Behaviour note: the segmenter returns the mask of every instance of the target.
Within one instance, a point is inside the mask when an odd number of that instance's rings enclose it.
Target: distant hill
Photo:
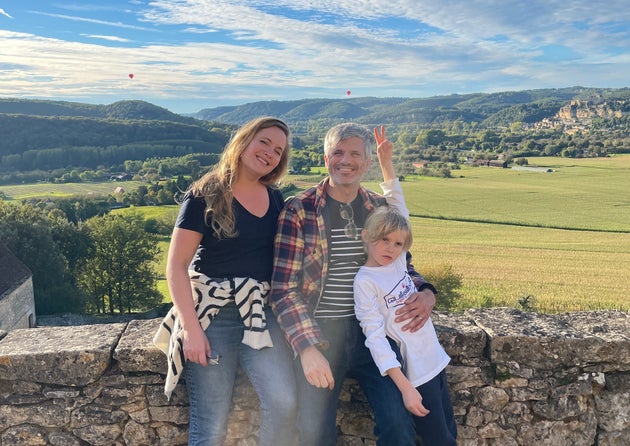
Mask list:
[[[73,147],[103,147],[136,145],[161,145],[165,147],[186,146],[190,147],[189,151],[220,153],[233,127],[229,124],[211,123],[173,113],[166,109],[144,101],[121,101],[106,105],[95,105],[72,102],[0,98],[0,132],[2,139],[0,146],[0,156],[18,154],[34,150],[59,149],[67,149]]]
[[[349,120],[367,124],[438,124],[455,121],[475,122],[484,127],[507,126],[516,121],[531,123],[557,115],[561,109],[572,101],[585,101],[597,96],[601,101],[630,100],[630,88],[589,88],[577,86],[565,88],[448,95],[422,98],[397,98],[351,97],[340,99],[304,99],[289,101],[259,101],[236,106],[225,106],[203,109],[193,114],[181,115],[147,102],[135,100],[121,101],[106,105],[96,105],[73,102],[0,98],[0,115],[25,115],[47,117],[83,117],[92,119],[158,121],[172,122],[207,127],[208,121],[236,126],[263,115],[276,116],[294,125],[301,124],[311,121],[329,122]]]
[[[203,109],[189,116],[199,119],[239,125],[257,116],[264,115],[272,115],[278,117],[299,128],[299,124],[311,121],[336,121],[351,120],[368,125],[379,124],[403,124],[408,123],[436,125],[454,121],[476,122],[481,125],[490,127],[507,126],[516,121],[531,123],[554,117],[562,107],[574,100],[586,100],[593,96],[599,96],[603,100],[630,99],[630,89],[589,88],[577,87],[492,93],[457,94],[424,98],[381,98],[367,97],[336,99],[306,99],[291,101],[264,101],[235,106]]]
[[[95,105],[73,102],[0,98],[0,156],[19,155],[34,150],[66,149],[72,147],[101,147],[124,146],[126,151],[132,151],[139,145],[163,145],[164,157],[171,153],[182,153],[181,146],[186,146],[186,152],[219,153],[235,127],[262,115],[276,116],[286,121],[296,136],[322,137],[329,125],[343,121],[355,121],[369,126],[382,124],[389,125],[393,131],[407,125],[439,128],[456,122],[476,124],[477,128],[505,128],[516,122],[551,125],[555,122],[571,119],[581,125],[590,119],[627,122],[630,111],[630,88],[588,88],[576,86],[568,88],[531,90],[491,93],[456,94],[423,98],[399,98],[351,97],[340,99],[305,99],[290,101],[260,101],[237,106],[227,106],[204,109],[192,115],[184,116],[144,101],[121,101],[106,105]],[[12,162],[25,161],[23,157],[0,161],[9,170]]]
[[[0,98],[0,114],[18,114],[40,116],[88,117],[93,118],[129,120],[156,120],[194,124],[196,119],[173,113],[166,109],[144,101],[134,100],[119,101],[108,105],[96,105],[72,102],[39,100],[31,100],[12,98]]]

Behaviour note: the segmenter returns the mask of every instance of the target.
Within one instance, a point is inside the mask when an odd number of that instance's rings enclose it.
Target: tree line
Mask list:
[[[59,183],[73,183],[94,181],[99,182],[111,180],[130,179],[151,182],[156,182],[160,179],[181,175],[196,176],[207,166],[217,164],[221,153],[191,153],[183,156],[170,157],[149,157],[142,159],[126,159],[120,163],[107,166],[101,166],[94,168],[69,166],[50,169],[42,168],[31,170],[20,170],[0,171],[0,184],[23,184],[40,182]],[[146,153],[152,153],[149,149]],[[134,156],[140,156],[137,152]]]
[[[134,119],[103,119],[81,116],[43,116],[4,114],[0,113],[0,127],[4,136],[0,148],[0,155],[20,153],[29,150],[38,150],[52,148],[121,146],[134,143],[168,141],[179,140],[184,141],[191,140],[208,143],[219,150],[224,145],[231,130],[230,126],[199,121],[194,124],[169,121]]]

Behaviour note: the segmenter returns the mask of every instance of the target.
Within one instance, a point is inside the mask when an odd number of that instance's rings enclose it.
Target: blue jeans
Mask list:
[[[457,426],[454,417],[453,410],[446,378],[446,373],[444,369],[438,375],[428,382],[417,387],[417,389],[421,395],[423,404],[431,412],[423,417],[414,417],[417,433],[421,437],[423,445],[428,446],[436,445],[445,446],[456,446],[457,430]]]
[[[184,369],[190,404],[189,445],[202,446],[216,446],[224,444],[227,434],[228,417],[231,408],[234,383],[239,362],[256,391],[260,402],[261,420],[259,439],[259,446],[295,446],[297,442],[296,422],[297,402],[295,392],[295,383],[292,365],[292,355],[285,341],[282,333],[270,308],[265,309],[267,324],[274,346],[257,350],[242,343],[244,327],[235,304],[229,303],[219,311],[206,331],[213,353],[218,353],[220,357],[218,365],[210,365],[205,367],[195,363],[187,362]]]
[[[365,339],[357,319],[318,319],[319,326],[330,343],[330,348],[322,352],[330,364],[335,382],[334,390],[317,388],[308,383],[304,375],[299,357],[295,361],[299,405],[298,422],[301,446],[335,446],[337,442],[336,416],[338,400],[344,379],[349,376],[357,379],[373,410],[376,424],[375,432],[378,446],[414,446],[415,431],[411,414],[406,410],[400,392],[390,378],[381,376],[365,344]]]

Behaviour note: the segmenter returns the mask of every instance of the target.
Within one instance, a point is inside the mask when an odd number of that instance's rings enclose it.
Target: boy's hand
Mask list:
[[[392,160],[393,148],[393,143],[386,138],[384,125],[380,127],[380,133],[378,128],[374,127],[374,134],[377,145],[377,156],[380,163],[386,162],[390,162]]]
[[[402,393],[403,400],[406,408],[413,414],[417,416],[422,417],[428,414],[429,410],[424,407],[422,403],[422,397],[416,388],[411,387],[410,389]]]
[[[386,138],[384,126],[380,126],[380,131],[375,126],[374,130],[374,134],[377,145],[377,156],[382,172],[384,181],[388,181],[396,178],[392,160],[393,152],[393,143]]]

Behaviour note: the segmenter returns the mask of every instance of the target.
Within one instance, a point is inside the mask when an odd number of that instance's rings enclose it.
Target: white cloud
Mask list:
[[[3,15],[9,18],[13,19],[13,17],[4,10],[5,9],[0,8],[0,15]]]
[[[41,15],[73,21],[90,23],[104,25],[121,28],[146,31],[152,31],[152,29],[147,28],[128,24],[120,22],[114,22],[95,19],[82,17],[59,14],[48,13],[40,11],[31,11],[31,13]]]
[[[349,88],[358,96],[425,96],[463,92],[571,86],[577,84],[596,86],[628,86],[624,74],[630,71],[630,15],[624,1],[614,0],[601,4],[586,1],[446,0],[324,0],[317,2],[302,0],[153,0],[146,4],[136,3],[137,21],[101,20],[98,11],[86,18],[40,11],[42,16],[121,29],[120,36],[102,30],[80,34],[95,40],[86,44],[37,35],[35,31],[18,33],[0,30],[0,95],[134,97],[152,101],[168,98],[246,101],[341,95]],[[156,40],[142,43],[149,30]],[[566,55],[553,60],[566,47]],[[127,76],[129,72],[136,74],[131,83]],[[123,18],[135,17],[127,11]]]
[[[131,40],[129,39],[128,39],[116,36],[97,35],[83,34],[82,33],[83,36],[92,38],[96,39],[100,39],[115,42],[128,42]]]

